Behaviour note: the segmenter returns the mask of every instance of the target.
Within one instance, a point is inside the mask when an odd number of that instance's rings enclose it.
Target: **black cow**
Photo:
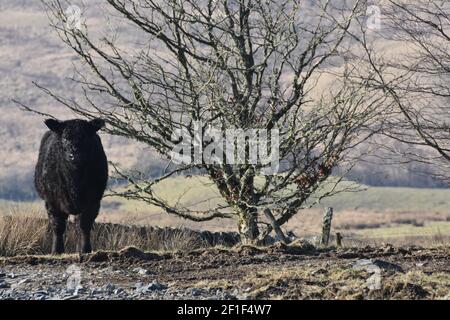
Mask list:
[[[90,233],[94,222],[98,214],[102,197],[106,188],[108,177],[108,168],[107,159],[100,138],[97,133],[105,124],[101,118],[88,121],[76,119],[76,120],[61,121],[49,119],[44,122],[50,130],[42,138],[38,160],[35,172],[35,185],[38,193],[45,203],[53,233],[52,254],[64,253],[64,234],[69,213],[76,216],[76,220],[81,233],[78,245],[78,251],[84,253],[91,252]]]

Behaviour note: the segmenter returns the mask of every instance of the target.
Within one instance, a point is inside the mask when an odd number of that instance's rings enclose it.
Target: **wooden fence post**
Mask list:
[[[342,248],[342,237],[341,233],[337,232],[336,235],[336,246],[340,248],[341,246]]]
[[[321,244],[327,246],[329,242],[331,227],[332,220],[333,216],[333,208],[326,208],[323,219],[322,230]]]

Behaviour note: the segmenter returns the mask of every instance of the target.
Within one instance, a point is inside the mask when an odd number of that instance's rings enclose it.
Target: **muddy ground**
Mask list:
[[[87,255],[39,256],[24,256],[0,259],[0,299],[225,299],[450,299],[450,249],[446,247],[427,249],[415,247],[397,248],[391,246],[341,249],[329,248],[318,249],[304,243],[298,242],[288,246],[277,244],[268,248],[259,248],[244,246],[231,249],[220,249],[216,248],[182,253],[146,253],[131,247],[118,252],[98,252]]]

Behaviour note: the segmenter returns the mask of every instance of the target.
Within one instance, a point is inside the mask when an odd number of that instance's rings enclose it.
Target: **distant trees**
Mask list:
[[[330,187],[324,186],[336,166],[349,169],[358,157],[349,151],[373,135],[380,106],[385,98],[365,92],[364,85],[357,85],[348,81],[352,72],[341,57],[349,38],[347,32],[355,18],[365,14],[365,1],[355,1],[335,7],[329,1],[309,2],[290,0],[275,1],[181,0],[106,0],[114,19],[122,19],[140,36],[135,48],[121,46],[116,32],[98,37],[89,32],[87,23],[75,28],[65,9],[71,4],[65,1],[45,0],[51,23],[64,43],[72,49],[82,61],[74,79],[84,91],[84,102],[69,100],[67,92],[59,95],[48,89],[42,89],[73,111],[88,118],[101,117],[107,121],[107,132],[140,141],[170,159],[175,147],[188,141],[187,136],[204,141],[186,147],[180,157],[185,160],[198,153],[202,155],[199,159],[170,164],[160,178],[148,179],[143,175],[118,172],[130,182],[129,189],[120,194],[127,198],[141,200],[160,207],[172,214],[195,221],[204,221],[216,218],[235,218],[243,241],[252,243],[262,239],[273,229],[259,218],[265,209],[271,209],[279,226],[285,224],[302,208],[321,198],[337,192],[336,186],[343,178],[336,177]],[[166,202],[154,189],[160,182],[174,175],[198,168],[206,173],[217,188],[225,203],[202,211]],[[239,162],[217,156],[225,146],[242,147]],[[321,79],[330,76],[329,69],[338,74],[332,87],[320,88]],[[238,130],[237,140],[226,140],[228,129]],[[269,154],[260,161],[254,161],[255,150]],[[255,137],[267,143],[264,148],[254,149]],[[210,141],[215,141],[215,151],[211,153]],[[212,155],[213,161],[206,161],[205,154]],[[207,133],[196,137],[196,129]]]
[[[435,169],[435,177],[450,183],[449,165],[450,161],[450,2],[445,0],[417,0],[413,1],[397,0],[391,0],[383,3],[380,35],[387,41],[395,42],[404,48],[399,53],[388,55],[378,48],[373,46],[370,37],[360,37],[359,40],[365,47],[371,72],[361,76],[362,80],[375,90],[379,90],[390,97],[392,115],[389,120],[384,126],[385,135],[411,147],[407,148],[391,148],[392,154],[399,154],[405,159],[416,162],[431,164]]]

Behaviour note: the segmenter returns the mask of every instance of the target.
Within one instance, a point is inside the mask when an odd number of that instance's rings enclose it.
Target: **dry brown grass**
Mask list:
[[[116,251],[129,246],[134,246],[146,251],[185,251],[208,247],[209,245],[206,241],[202,239],[199,233],[186,229],[159,228],[117,225],[117,224],[98,223],[94,227],[92,234],[93,245],[95,250],[111,250]],[[22,215],[7,215],[0,218],[0,256],[8,256],[38,254],[48,254],[51,250],[51,231],[48,225],[47,219],[31,217]],[[78,232],[74,223],[69,222],[65,237],[66,253],[76,252],[76,245]]]
[[[208,230],[212,232],[236,232],[235,221],[230,219],[222,219],[201,223],[190,222],[165,213],[146,211],[144,205],[134,211],[129,207],[115,209],[107,206],[100,213],[97,221],[101,227],[98,232],[93,234],[95,249],[119,250],[125,246],[131,245],[150,250],[171,251],[205,247],[202,243],[198,243],[199,239],[188,235]],[[333,219],[331,244],[335,244],[334,235],[339,231],[343,237],[343,247],[357,247],[369,245],[376,246],[385,243],[390,243],[396,246],[418,245],[425,247],[450,244],[450,212],[434,210],[422,211],[406,211],[387,210],[379,211],[363,209],[357,210],[337,209]],[[24,203],[26,202],[0,206],[0,216],[12,216],[16,219],[22,218],[21,224],[28,225],[25,229],[16,227],[13,235],[9,235],[9,243],[15,243],[10,247],[16,248],[19,253],[24,252],[28,253],[39,252],[48,253],[50,244],[42,245],[34,245],[35,234],[39,235],[43,231],[35,231],[46,225],[46,213],[41,202]],[[305,238],[314,243],[314,239],[319,238],[322,226],[323,209],[309,209],[300,213],[282,228],[286,231],[293,231],[298,237]],[[75,234],[71,235],[71,226],[69,226],[68,235],[68,249],[74,251],[74,244]],[[39,218],[43,220],[41,224],[30,218]],[[19,243],[23,243],[24,248],[20,249]],[[0,254],[4,255],[5,249],[1,249]],[[8,231],[2,231],[3,238]],[[14,226],[9,226],[7,230],[12,230]],[[160,229],[159,233],[155,233],[154,229]],[[43,239],[36,242],[42,244]],[[185,230],[174,232],[173,230]],[[160,230],[172,230],[164,232]]]
[[[47,224],[43,219],[39,219],[28,217],[15,218],[12,216],[6,216],[1,218],[0,223],[0,255],[5,256],[9,256],[40,253],[45,252],[45,249],[49,247],[49,242],[46,238]]]
[[[190,286],[207,290],[220,287],[225,289],[240,288],[248,297],[257,299],[264,298],[269,294],[271,299],[333,299],[344,300],[367,299],[420,299],[420,292],[413,292],[419,288],[430,299],[448,299],[449,294],[448,289],[450,279],[447,273],[440,272],[428,273],[418,270],[410,271],[404,274],[384,271],[382,275],[382,287],[377,290],[367,290],[367,280],[371,275],[363,270],[355,270],[344,265],[334,265],[324,268],[315,264],[285,267],[286,268],[273,267],[257,270],[249,270],[245,279],[236,278],[212,280],[202,280]]]

